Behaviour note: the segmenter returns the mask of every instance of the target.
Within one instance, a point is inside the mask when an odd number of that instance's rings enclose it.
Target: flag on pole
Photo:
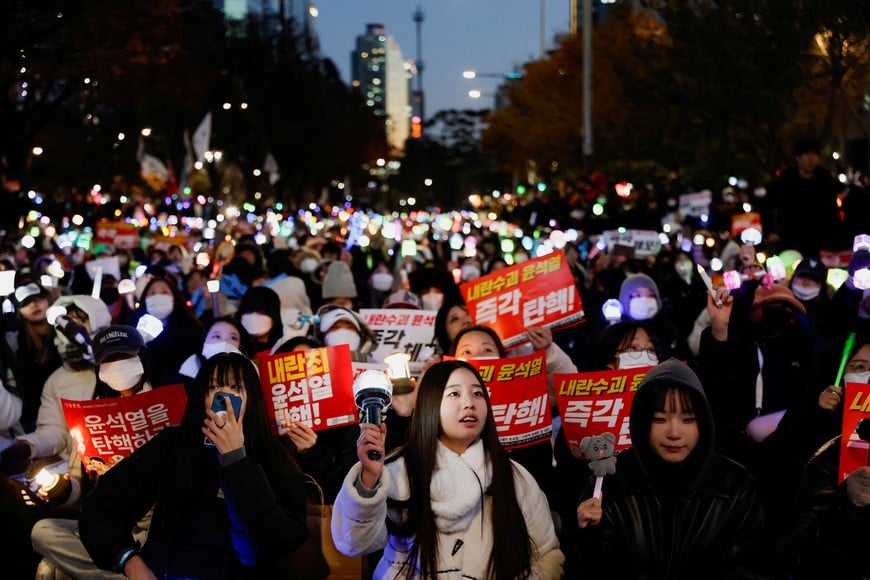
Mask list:
[[[205,116],[200,124],[195,131],[192,137],[192,145],[195,156],[194,161],[203,161],[205,153],[209,148],[212,126],[212,115],[209,111]]]
[[[266,155],[263,166],[263,171],[269,175],[269,181],[270,185],[274,185],[281,177],[276,159],[271,152]]]

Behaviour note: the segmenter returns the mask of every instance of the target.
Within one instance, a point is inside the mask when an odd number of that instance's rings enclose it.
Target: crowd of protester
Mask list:
[[[805,143],[795,149],[796,164],[758,202],[765,236],[748,242],[730,233],[723,217],[745,202],[732,190],[719,196],[704,220],[685,219],[666,235],[657,254],[640,258],[584,234],[558,243],[504,246],[498,233],[460,223],[450,235],[403,233],[417,243],[412,253],[388,238],[363,245],[346,224],[329,222],[315,232],[304,224],[287,234],[267,236],[227,229],[225,246],[162,240],[123,250],[110,244],[62,247],[45,235],[31,248],[11,239],[1,251],[0,269],[16,273],[3,305],[0,369],[0,544],[9,578],[295,577],[293,553],[307,537],[304,473],[316,480],[333,512],[334,545],[350,556],[372,555],[362,568],[368,576],[683,578],[703,577],[862,578],[870,575],[870,467],[859,468],[838,486],[836,468],[845,381],[867,383],[870,373],[870,237],[867,191],[858,185],[849,189],[816,167],[817,148]],[[434,310],[433,351],[413,390],[396,391],[384,424],[320,430],[296,421],[281,438],[270,431],[254,357],[347,344],[355,362],[374,362],[375,335],[358,312],[365,307]],[[461,359],[502,358],[544,350],[548,374],[654,366],[640,385],[631,408],[631,449],[619,453],[616,473],[596,495],[584,461],[573,458],[561,433],[551,385],[553,439],[508,453],[499,446],[489,398],[478,371]],[[507,352],[496,331],[473,321],[458,286],[544,251],[564,250],[584,307],[585,321],[569,328],[529,327],[522,348]],[[112,468],[85,470],[61,408],[61,401],[120,398],[180,383],[189,397],[183,419]],[[697,267],[739,273],[740,288],[707,290]],[[30,485],[36,469],[61,464],[65,484],[47,493]],[[211,405],[222,395],[241,398],[240,411],[217,416]],[[88,262],[116,257],[121,277],[87,268]],[[765,268],[765,258],[790,255],[783,280]],[[845,346],[844,382],[834,384]],[[472,244],[450,245],[456,231]],[[50,316],[53,305],[65,307],[61,316]],[[833,254],[843,263],[825,266]]]

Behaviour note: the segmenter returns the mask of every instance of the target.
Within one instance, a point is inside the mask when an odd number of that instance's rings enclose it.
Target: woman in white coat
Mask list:
[[[384,461],[386,425],[362,424],[357,446],[360,462],[350,470],[337,497],[332,522],[332,537],[341,552],[354,556],[385,550],[375,571],[374,578],[538,578],[561,578],[563,561],[546,498],[526,469],[510,460],[499,444],[487,388],[475,368],[463,361],[453,360],[434,364],[421,378],[415,410],[405,445]],[[381,459],[369,459],[369,451],[380,451]]]

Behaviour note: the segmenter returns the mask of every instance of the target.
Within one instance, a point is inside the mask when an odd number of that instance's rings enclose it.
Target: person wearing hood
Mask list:
[[[601,500],[592,496],[593,477],[584,492],[585,499],[577,508],[578,526],[583,530],[579,543],[588,578],[676,578],[719,577],[757,571],[762,553],[765,524],[760,502],[752,479],[744,467],[714,452],[715,436],[713,417],[700,381],[690,368],[676,359],[670,359],[650,370],[639,385],[630,409],[630,431],[632,447],[618,454],[615,474],[604,478]]]
[[[828,322],[830,317],[831,301],[828,293],[827,276],[828,271],[826,265],[816,258],[804,258],[797,263],[789,283],[789,287],[794,295],[804,306],[815,330],[816,347],[821,349],[826,339],[831,337],[828,331]]]
[[[621,284],[618,299],[622,308],[622,319],[629,321],[645,321],[661,341],[662,352],[663,358],[675,357],[681,360],[691,360],[692,355],[686,340],[686,333],[681,331],[671,319],[671,314],[663,309],[663,304],[659,290],[654,280],[645,274],[635,274],[627,277]]]
[[[249,353],[252,357],[261,352],[269,352],[282,337],[284,333],[283,322],[281,316],[281,303],[278,294],[270,288],[263,286],[253,286],[246,291],[241,300],[236,315],[238,322],[251,337],[251,352]]]

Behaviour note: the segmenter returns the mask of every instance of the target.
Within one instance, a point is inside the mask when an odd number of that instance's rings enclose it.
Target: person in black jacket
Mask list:
[[[602,498],[592,497],[592,480],[584,494],[585,500],[578,506],[579,546],[588,567],[586,577],[631,578],[713,578],[750,572],[757,565],[764,525],[760,503],[752,480],[743,467],[714,452],[713,418],[699,378],[685,365],[674,358],[649,370],[639,386],[630,411],[630,432],[633,446],[618,455],[615,475],[604,477]]]
[[[302,544],[307,535],[304,477],[287,451],[270,431],[257,371],[249,359],[237,353],[225,353],[208,359],[195,379],[181,425],[165,429],[102,477],[93,493],[85,501],[79,524],[82,542],[98,567],[135,578],[162,577],[206,578],[260,578],[286,576],[277,572],[278,561]],[[153,515],[146,543],[140,548],[133,540],[131,529],[153,504]],[[227,415],[217,414],[211,409],[217,394],[223,395]],[[241,398],[238,417],[227,395]]]

